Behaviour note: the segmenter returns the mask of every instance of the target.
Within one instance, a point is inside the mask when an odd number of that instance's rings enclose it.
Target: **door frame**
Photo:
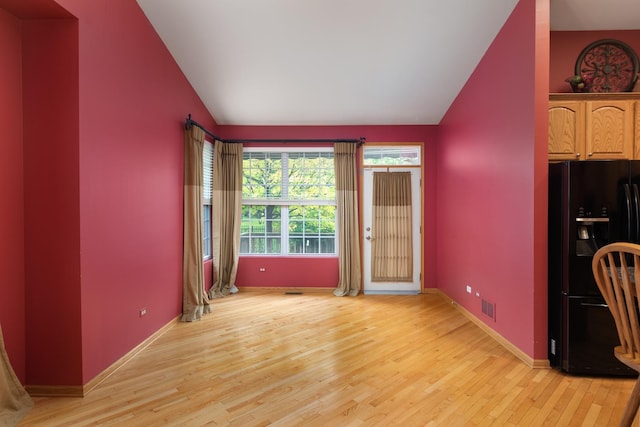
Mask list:
[[[381,166],[364,164],[364,149],[359,150],[358,179],[358,190],[359,208],[358,212],[359,222],[359,237],[361,245],[361,292],[364,293],[364,240],[365,236],[364,231],[364,173],[365,169],[371,169],[383,171],[387,171],[390,169],[414,169],[419,168],[420,189],[419,190],[420,197],[419,222],[419,239],[417,246],[420,252],[419,259],[419,280],[420,288],[418,293],[424,293],[424,248],[424,205],[425,201],[424,170],[424,143],[420,142],[392,143],[377,143],[367,142],[366,146],[374,146],[378,148],[388,148],[413,147],[418,146],[420,149],[420,164],[416,165],[385,165]]]

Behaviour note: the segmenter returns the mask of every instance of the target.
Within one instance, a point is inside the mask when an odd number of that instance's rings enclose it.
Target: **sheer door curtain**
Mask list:
[[[409,282],[413,280],[413,258],[412,225],[411,174],[407,172],[373,172],[373,197],[371,257],[371,277],[373,282]]]

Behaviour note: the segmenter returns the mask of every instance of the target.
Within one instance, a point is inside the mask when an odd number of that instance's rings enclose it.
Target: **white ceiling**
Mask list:
[[[441,119],[514,8],[518,0],[136,0],[218,124],[249,125],[308,125],[437,124]],[[640,29],[640,0],[551,0],[551,30],[612,29]]]

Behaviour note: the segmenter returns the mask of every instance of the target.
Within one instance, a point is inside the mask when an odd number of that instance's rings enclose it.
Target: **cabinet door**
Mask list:
[[[610,100],[588,101],[586,119],[586,149],[587,159],[632,159],[634,147],[634,101],[624,100],[620,101]]]
[[[584,158],[585,138],[584,127],[585,129],[585,103],[582,101],[549,101],[549,108],[548,156],[549,160],[567,160]]]

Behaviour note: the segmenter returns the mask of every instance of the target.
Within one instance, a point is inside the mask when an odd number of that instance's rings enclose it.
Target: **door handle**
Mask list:
[[[371,240],[371,236],[366,236],[365,239],[367,240]]]
[[[638,187],[635,182],[632,186],[632,194],[634,210],[634,218],[633,220],[635,228],[635,235],[632,241],[636,242],[640,241],[640,193]]]
[[[624,184],[625,201],[626,215],[627,241],[630,242],[632,241],[632,223],[633,218],[632,214],[631,197],[631,192],[629,184]]]

